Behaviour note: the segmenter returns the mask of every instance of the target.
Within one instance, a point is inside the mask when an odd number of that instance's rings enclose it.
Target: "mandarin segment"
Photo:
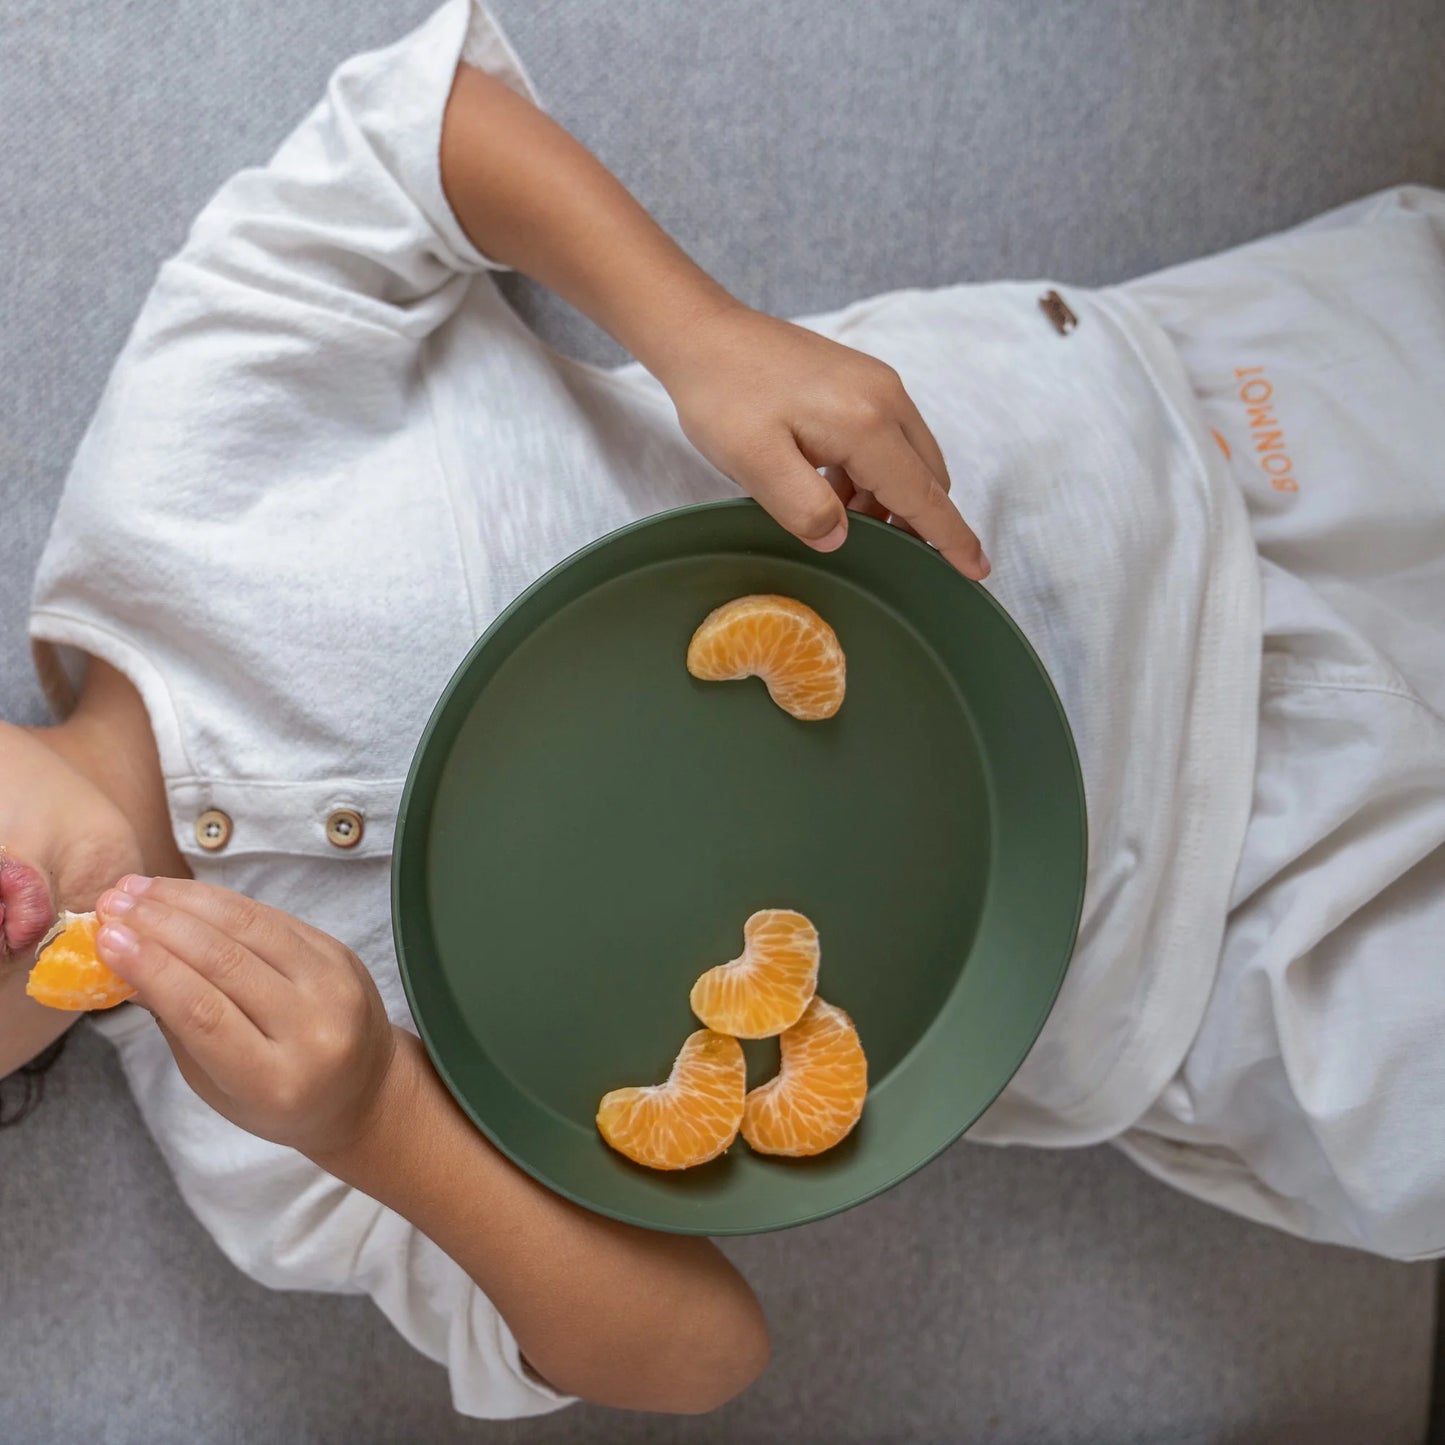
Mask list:
[[[775,703],[794,717],[807,722],[831,718],[843,703],[846,681],[845,657],[835,632],[815,610],[794,599],[776,595],[753,595],[736,598],[711,612],[694,633],[687,652],[688,672],[703,681],[731,681],[753,676],[761,678]]]
[[[49,941],[42,945],[27,982],[26,995],[44,1006],[69,1011],[91,1011],[111,1008],[132,997],[136,991],[98,958],[95,943],[98,921],[94,913],[76,914],[64,911]]]
[[[800,1021],[780,1036],[781,1066],[776,1077],[747,1094],[742,1129],[743,1136],[754,1151],[765,1154],[798,1157],[817,1155],[835,1146],[851,1132],[861,1115],[867,1092],[867,1061],[856,1030],[847,1013],[816,995]]]
[[[600,1102],[595,1122],[606,1144],[637,1163],[658,1170],[681,1170],[705,1163],[724,1153],[736,1138],[742,1118],[746,1091],[746,1068],[741,1046],[736,1039],[703,1028],[688,1036],[666,1081],[659,1085],[621,1088],[607,1093]]]
[[[767,909],[755,913],[744,923],[744,952],[736,959],[708,970],[694,983],[689,1000],[694,1013],[709,1028],[738,1038],[757,1039],[775,1036],[800,1020],[816,990],[820,959],[820,935],[805,915],[788,909]]]

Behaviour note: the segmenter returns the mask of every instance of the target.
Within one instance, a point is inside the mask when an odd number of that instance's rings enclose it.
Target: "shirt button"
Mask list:
[[[201,814],[196,821],[195,834],[198,843],[203,850],[214,852],[225,848],[232,835],[233,829],[232,821],[226,813],[218,809],[209,809]]]
[[[349,849],[355,846],[361,841],[364,830],[364,822],[362,817],[355,809],[341,808],[333,811],[326,820],[326,835],[329,842],[338,849]]]

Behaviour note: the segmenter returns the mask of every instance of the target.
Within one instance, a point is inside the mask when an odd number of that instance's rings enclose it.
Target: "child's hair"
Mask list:
[[[44,1091],[44,1077],[63,1051],[68,1035],[63,1035],[33,1059],[10,1075],[0,1080],[0,1129],[18,1124],[30,1114],[39,1103]]]

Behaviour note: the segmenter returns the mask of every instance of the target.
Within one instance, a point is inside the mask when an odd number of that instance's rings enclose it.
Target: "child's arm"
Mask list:
[[[316,1157],[324,1168],[403,1214],[463,1267],[507,1320],[528,1362],[555,1388],[605,1405],[693,1413],[719,1405],[750,1384],[768,1360],[767,1325],[748,1285],[709,1241],[651,1233],[608,1220],[570,1204],[509,1164],[483,1139],[443,1087],[414,1035],[396,1029],[396,1051],[385,1088],[393,1095],[375,1111],[375,1123],[352,1144]]]
[[[636,356],[667,387],[688,437],[711,462],[754,496],[789,530],[824,551],[840,545],[846,534],[844,503],[906,523],[970,577],[987,576],[988,559],[948,496],[949,476],[940,449],[894,371],[874,358],[745,307],[691,262],[597,159],[550,119],[501,81],[464,64],[458,68],[440,136],[442,185],[457,218],[478,249],[540,281],[586,313]],[[819,466],[837,469],[832,487],[817,474]]]
[[[555,1389],[606,1405],[691,1413],[715,1407],[748,1385],[767,1362],[767,1327],[751,1291],[718,1251],[705,1240],[653,1234],[602,1219],[555,1196],[506,1161],[463,1116],[430,1067],[418,1040],[389,1024],[372,980],[356,957],[335,940],[287,915],[221,889],[187,881],[130,879],[99,901],[101,956],[137,987],[162,1028],[185,1078],[212,1107],[245,1130],[300,1150],[327,1170],[401,1214],[454,1258],[501,1312],[529,1364]]]

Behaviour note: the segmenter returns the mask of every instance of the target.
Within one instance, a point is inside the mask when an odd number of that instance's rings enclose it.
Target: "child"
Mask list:
[[[159,277],[76,460],[38,580],[31,633],[61,725],[32,733],[0,728],[0,926],[15,957],[0,1014],[0,1073],[37,1051],[63,1026],[18,999],[24,962],[56,906],[100,906],[104,955],[145,1001],[100,1020],[189,1204],[243,1270],[274,1286],[368,1291],[413,1344],[448,1364],[457,1408],[488,1417],[541,1412],[574,1395],[640,1408],[702,1410],[742,1388],[764,1363],[767,1337],[749,1291],[707,1244],[633,1232],[573,1209],[510,1168],[457,1113],[410,1033],[389,936],[388,855],[402,780],[433,698],[486,622],[547,566],[618,523],[743,486],[794,533],[824,550],[846,543],[846,506],[909,524],[971,577],[989,566],[949,487],[999,563],[990,584],[1036,645],[1058,686],[1080,749],[1090,817],[1089,895],[1070,977],[1036,1049],[973,1135],[996,1142],[1079,1144],[1109,1139],[1178,1187],[1303,1235],[1410,1257],[1440,1252],[1445,1154],[1424,1131],[1445,1098],[1433,1055],[1445,1008],[1437,963],[1445,915],[1445,514],[1438,395],[1445,377],[1445,200],[1401,191],[1240,252],[1107,292],[1065,292],[1078,327],[1061,333],[1034,286],[973,287],[875,298],[799,329],[746,310],[693,268],[604,171],[530,104],[521,67],[483,10],[451,0],[412,38],[350,64],[268,167],[227,184]],[[557,357],[522,327],[482,272],[513,263],[581,306],[641,362],[608,372]]]

